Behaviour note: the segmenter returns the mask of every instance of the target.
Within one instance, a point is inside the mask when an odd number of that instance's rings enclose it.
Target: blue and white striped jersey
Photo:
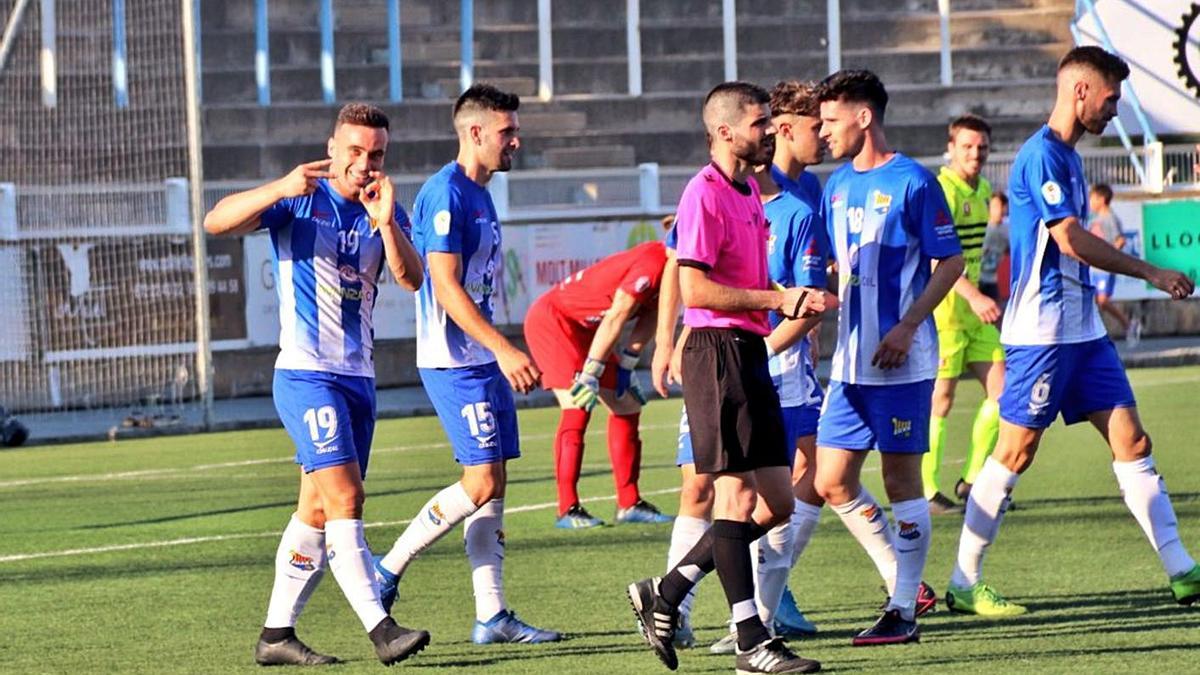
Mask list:
[[[466,176],[459,164],[452,161],[427,180],[415,199],[413,238],[415,247],[425,264],[425,280],[416,297],[417,365],[422,368],[445,368],[487,364],[496,360],[492,352],[465,333],[447,314],[436,298],[428,272],[428,253],[433,252],[455,253],[462,256],[460,283],[485,318],[492,320],[498,268],[501,263],[501,231],[494,205],[487,190]]]
[[[827,181],[823,195],[822,207],[829,243],[839,268],[839,315],[837,344],[832,363],[831,379],[850,384],[885,385],[915,382],[935,378],[938,362],[938,346],[933,316],[927,317],[916,332],[907,362],[898,368],[883,371],[870,363],[882,338],[892,329],[924,290],[931,274],[931,259],[942,259],[962,252],[941,186],[929,171],[904,154],[896,153],[885,165],[860,173],[848,162],[836,170]]]
[[[826,283],[825,267],[827,246],[821,245],[816,237],[824,235],[819,213],[820,201],[820,182],[808,172],[802,173],[799,181],[793,181],[772,165],[770,174],[782,191],[763,205],[770,227],[768,242],[768,272],[771,280],[786,287],[803,286],[823,288]],[[816,378],[809,339],[806,335],[794,345],[771,358],[769,368],[783,407],[806,406],[819,406],[824,396]],[[784,320],[778,313],[772,312],[769,317],[772,329]],[[818,189],[814,192],[810,186],[815,182]]]
[[[280,309],[280,351],[275,368],[317,371],[374,378],[372,314],[377,294],[377,284],[385,256],[381,234],[371,231],[367,212],[359,202],[345,199],[322,178],[313,194],[281,200],[262,214],[260,227],[270,230]],[[395,218],[407,236],[409,229],[408,217],[400,205],[395,205]]]
[[[1058,138],[1047,125],[1024,142],[1013,163],[1009,184],[1010,212],[1010,246],[1012,265],[1011,296],[1002,324],[1001,342],[1012,345],[1041,345],[1078,343],[1101,338],[1106,334],[1094,301],[1094,290],[1088,265],[1062,253],[1050,233],[1048,224],[1074,215],[1083,226],[1088,221],[1088,191],[1080,157],[1076,151]]]

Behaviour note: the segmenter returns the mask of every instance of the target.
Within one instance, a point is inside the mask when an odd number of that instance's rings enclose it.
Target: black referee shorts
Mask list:
[[[681,364],[685,405],[688,415],[696,472],[709,474],[745,472],[768,466],[789,466],[780,401],[770,376],[764,338],[739,329],[699,328],[692,331],[684,344]]]

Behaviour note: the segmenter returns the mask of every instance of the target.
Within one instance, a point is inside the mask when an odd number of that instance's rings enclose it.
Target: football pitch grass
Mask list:
[[[20,449],[0,454],[0,672],[189,673],[259,672],[251,653],[265,612],[278,537],[293,508],[298,473],[283,430],[263,430]],[[987,560],[984,578],[1031,613],[1001,622],[952,614],[943,607],[923,620],[921,644],[852,649],[849,637],[875,620],[883,595],[874,567],[829,510],[790,580],[795,595],[821,634],[791,645],[835,672],[922,670],[929,672],[1195,672],[1200,641],[1200,607],[1182,608],[1172,602],[1159,562],[1121,501],[1107,451],[1089,425],[1051,428],[1035,465],[1015,491],[1016,504]],[[506,578],[509,604],[530,623],[566,632],[564,643],[532,646],[474,646],[469,640],[473,611],[469,571],[457,529],[409,567],[395,611],[398,622],[432,632],[430,648],[396,668],[420,672],[597,674],[666,672],[636,634],[623,588],[632,580],[663,572],[670,526],[618,526],[583,532],[554,530],[552,442],[556,410],[521,411],[523,458],[509,465]],[[373,548],[384,550],[430,495],[459,477],[436,418],[384,420],[378,426],[367,485],[366,530]],[[1186,546],[1200,554],[1199,367],[1130,371],[1143,418],[1155,441],[1154,455],[1171,491]],[[360,625],[328,573],[299,622],[298,633],[315,648],[348,661],[321,672],[369,672],[381,669]],[[679,474],[673,462],[679,400],[653,402],[643,416],[643,492],[666,512],[676,511]],[[611,521],[614,507],[604,439],[605,414],[593,419],[580,489],[594,515]],[[943,491],[955,481],[980,388],[965,381],[949,424]],[[937,516],[926,578],[944,594],[962,517]],[[722,635],[727,612],[716,575],[701,585],[693,620],[703,647]],[[699,648],[681,652],[680,672],[732,672],[732,658],[712,656]],[[882,497],[877,458],[872,457],[863,476],[870,490]]]

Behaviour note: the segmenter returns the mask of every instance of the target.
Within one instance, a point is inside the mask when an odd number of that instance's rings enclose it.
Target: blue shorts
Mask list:
[[[831,381],[818,422],[817,446],[846,450],[864,450],[877,449],[882,452],[897,453],[924,453],[928,451],[928,436],[933,379],[909,383],[890,385],[862,385]]]
[[[686,406],[681,406],[681,414],[678,437],[676,462],[677,466],[681,466],[689,464],[694,464],[694,457]]]
[[[789,463],[794,463],[797,439],[804,436],[816,435],[820,411],[818,406],[804,406],[782,407],[785,435],[785,439],[787,443]],[[676,465],[694,464],[694,458],[686,408],[685,406],[681,413],[677,448]]]
[[[420,368],[419,373],[424,387],[448,436],[457,463],[468,466],[494,463],[520,457],[516,411],[512,388],[494,361],[481,365],[450,368]]]
[[[357,461],[362,477],[366,475],[376,416],[375,382],[373,378],[314,371],[277,369],[274,374],[273,397],[277,413],[296,446],[295,462],[307,472]]]
[[[1098,295],[1103,295],[1111,298],[1115,289],[1117,276],[1115,273],[1106,273],[1096,270],[1095,293]]]
[[[1083,343],[1029,346],[1005,346],[1006,368],[1004,389],[1000,398],[1000,412],[1003,420],[1029,429],[1043,429],[1049,426],[1060,413],[1065,423],[1072,424],[1085,420],[1089,414],[1119,408],[1137,406],[1122,363],[1111,340],[1105,337]]]

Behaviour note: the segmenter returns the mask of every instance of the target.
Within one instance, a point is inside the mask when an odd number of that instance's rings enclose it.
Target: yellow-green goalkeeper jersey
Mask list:
[[[965,265],[964,275],[974,286],[979,283],[983,243],[987,227],[989,203],[992,193],[990,183],[981,175],[977,187],[973,188],[949,167],[942,167],[937,178],[944,192],[962,248]],[[961,328],[965,323],[969,325],[978,322],[966,300],[952,289],[934,311],[935,319],[940,330]]]

